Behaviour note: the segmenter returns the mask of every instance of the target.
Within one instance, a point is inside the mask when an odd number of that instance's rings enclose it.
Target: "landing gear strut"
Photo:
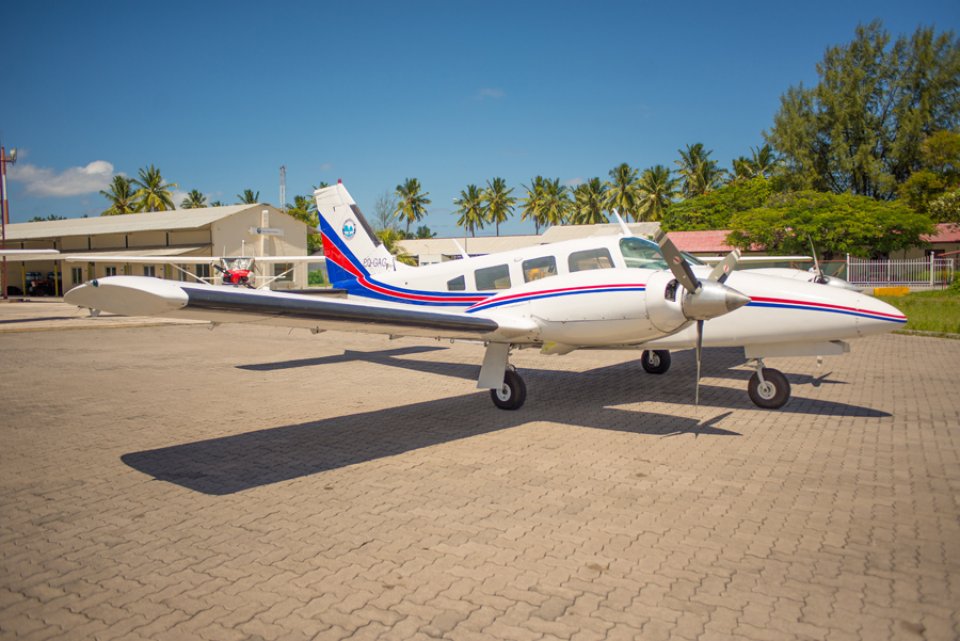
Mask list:
[[[669,370],[671,363],[671,356],[669,350],[644,350],[641,355],[641,365],[646,372],[652,374],[663,374]]]
[[[753,403],[759,407],[766,409],[776,409],[781,407],[789,400],[791,392],[789,381],[779,370],[764,367],[761,359],[754,359],[756,372],[752,375],[748,383],[748,394]]]

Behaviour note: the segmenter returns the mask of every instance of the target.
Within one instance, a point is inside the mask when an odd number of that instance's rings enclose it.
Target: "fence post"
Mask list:
[[[853,276],[851,272],[850,261],[850,256],[848,252],[846,255],[846,275],[848,281],[853,282]]]
[[[930,257],[930,288],[933,289],[934,285],[935,275],[934,277],[935,257],[935,253],[931,250]]]

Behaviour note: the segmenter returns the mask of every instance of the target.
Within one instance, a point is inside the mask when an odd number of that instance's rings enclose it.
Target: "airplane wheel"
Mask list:
[[[526,396],[526,387],[524,381],[516,371],[508,368],[505,372],[503,385],[498,389],[494,389],[490,390],[492,401],[498,408],[508,410],[515,410],[520,408],[524,404]]]
[[[776,409],[781,407],[790,399],[790,385],[786,377],[779,370],[763,367],[762,372],[764,380],[762,384],[756,372],[752,375],[748,384],[748,393],[753,403],[759,407],[767,409]]]
[[[669,370],[671,363],[671,356],[669,350],[644,350],[641,356],[641,363],[643,368],[647,373],[656,374],[663,374]]]

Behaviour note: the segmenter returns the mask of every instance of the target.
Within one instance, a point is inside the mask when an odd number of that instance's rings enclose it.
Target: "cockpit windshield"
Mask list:
[[[250,270],[254,259],[251,257],[223,257],[223,262],[226,269],[233,270]]]
[[[637,268],[659,270],[667,268],[667,264],[658,245],[652,241],[636,237],[625,237],[620,240],[620,249],[626,264],[627,268]]]

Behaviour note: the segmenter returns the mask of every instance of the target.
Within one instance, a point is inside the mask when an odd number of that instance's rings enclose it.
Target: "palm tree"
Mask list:
[[[622,163],[608,173],[612,180],[607,183],[608,189],[608,200],[606,204],[608,209],[617,209],[624,218],[628,219],[632,216],[636,217],[640,195],[637,185],[637,170],[632,168],[626,163]]]
[[[259,203],[259,191],[255,192],[250,189],[245,189],[241,194],[237,194],[236,197],[239,201],[238,205],[239,204],[248,204],[250,205]]]
[[[536,234],[540,235],[540,227],[549,224],[543,212],[544,186],[546,181],[542,176],[538,175],[531,182],[531,187],[524,186],[527,196],[520,201],[521,211],[521,221],[530,218],[534,221]]]
[[[517,199],[511,196],[513,189],[507,189],[505,180],[499,177],[495,177],[492,181],[488,181],[487,187],[483,193],[483,199],[487,215],[487,220],[496,225],[496,235],[499,236],[499,224],[507,219],[511,213]]]
[[[429,192],[421,193],[421,186],[417,178],[409,178],[396,187],[396,195],[398,199],[397,208],[394,214],[397,218],[405,219],[406,223],[405,234],[409,237],[411,223],[421,220],[426,214],[426,206],[433,202],[428,198]]]
[[[101,194],[108,199],[110,203],[110,207],[101,213],[102,216],[127,214],[134,213],[138,211],[137,205],[132,187],[133,181],[121,175],[115,175],[108,191],[100,191]]]
[[[160,170],[151,164],[149,168],[140,168],[139,173],[139,179],[133,179],[131,183],[139,188],[134,195],[137,202],[139,210],[148,212],[172,210],[176,208],[172,200],[172,194],[170,190],[177,187],[177,183],[164,183]]]
[[[294,197],[294,204],[286,204],[286,213],[314,228],[320,224],[316,210],[316,202],[309,196],[298,195]]]
[[[460,197],[454,200],[454,204],[458,207],[457,212],[461,214],[456,224],[464,228],[465,233],[469,232],[471,236],[475,236],[475,232],[478,228],[482,229],[486,218],[486,214],[483,202],[483,195],[480,189],[474,184],[469,184],[465,189],[461,191]]]
[[[190,191],[181,203],[181,208],[185,209],[198,208],[203,208],[207,207],[206,196],[199,192],[200,191],[195,189]]]
[[[217,200],[212,202],[207,206],[212,207],[220,207],[224,206],[223,202],[219,200]]]
[[[570,198],[570,193],[567,187],[560,184],[559,178],[544,181],[542,203],[542,214],[547,223],[551,225],[559,225],[564,223],[571,215],[573,204]]]
[[[661,220],[666,209],[679,194],[678,187],[679,179],[671,177],[671,170],[663,165],[656,165],[645,170],[641,176],[638,185],[642,195],[638,204],[638,220],[651,221],[657,221]]]
[[[677,150],[682,159],[675,161],[680,168],[679,173],[682,180],[682,189],[685,197],[690,197],[702,195],[719,187],[725,172],[717,166],[717,162],[708,158],[713,151],[705,151],[702,142],[687,146],[686,150]]]
[[[608,200],[606,185],[597,176],[580,185],[574,190],[574,207],[573,220],[574,224],[595,224],[609,222],[603,211],[605,205]]]
[[[733,161],[734,173],[736,178],[751,178],[760,177],[769,178],[773,171],[778,160],[770,145],[765,144],[761,147],[757,148],[751,147],[751,157],[747,158],[742,156]]]

